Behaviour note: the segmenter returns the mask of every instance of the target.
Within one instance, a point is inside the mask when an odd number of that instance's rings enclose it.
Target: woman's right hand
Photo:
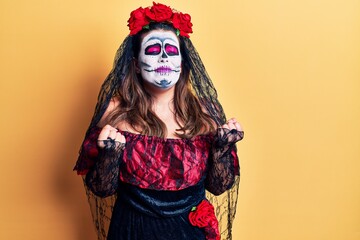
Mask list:
[[[111,144],[115,144],[115,148],[123,148],[126,142],[126,140],[124,136],[115,128],[109,125],[105,125],[102,129],[98,137],[97,145],[101,148],[109,147],[110,146],[111,148]]]

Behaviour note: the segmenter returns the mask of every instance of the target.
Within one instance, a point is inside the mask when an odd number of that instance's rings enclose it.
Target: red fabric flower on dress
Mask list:
[[[220,235],[218,226],[218,222],[215,215],[214,208],[211,203],[207,200],[203,200],[198,206],[194,207],[190,213],[189,214],[189,220],[192,225],[200,228],[204,228],[205,234],[207,240],[220,240]]]

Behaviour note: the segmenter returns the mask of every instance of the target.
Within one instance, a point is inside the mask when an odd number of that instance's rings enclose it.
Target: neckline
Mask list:
[[[138,138],[151,139],[156,141],[169,142],[167,141],[174,142],[193,141],[197,139],[208,138],[212,137],[211,136],[211,134],[203,134],[197,135],[191,138],[165,138],[157,136],[151,135],[145,135],[140,133],[136,133],[124,130],[119,130],[119,132],[126,136],[130,136]]]

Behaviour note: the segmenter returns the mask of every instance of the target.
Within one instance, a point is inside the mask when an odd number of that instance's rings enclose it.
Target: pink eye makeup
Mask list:
[[[157,55],[161,53],[162,49],[162,48],[161,44],[157,43],[149,46],[145,48],[145,55]],[[173,45],[169,44],[165,44],[165,51],[168,56],[175,56],[179,55],[179,51],[177,47]]]
[[[160,54],[161,50],[161,45],[159,44],[155,44],[153,45],[149,45],[151,46],[146,47],[145,51],[145,55],[156,55]]]
[[[177,47],[173,45],[169,44],[165,44],[165,52],[170,56],[179,55],[179,51]]]

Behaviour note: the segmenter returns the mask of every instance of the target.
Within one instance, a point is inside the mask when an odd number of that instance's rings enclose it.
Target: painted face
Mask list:
[[[138,61],[142,77],[145,81],[159,88],[167,89],[175,85],[179,78],[181,70],[181,56],[180,52],[179,41],[175,34],[171,31],[153,30],[146,35],[142,41]]]

